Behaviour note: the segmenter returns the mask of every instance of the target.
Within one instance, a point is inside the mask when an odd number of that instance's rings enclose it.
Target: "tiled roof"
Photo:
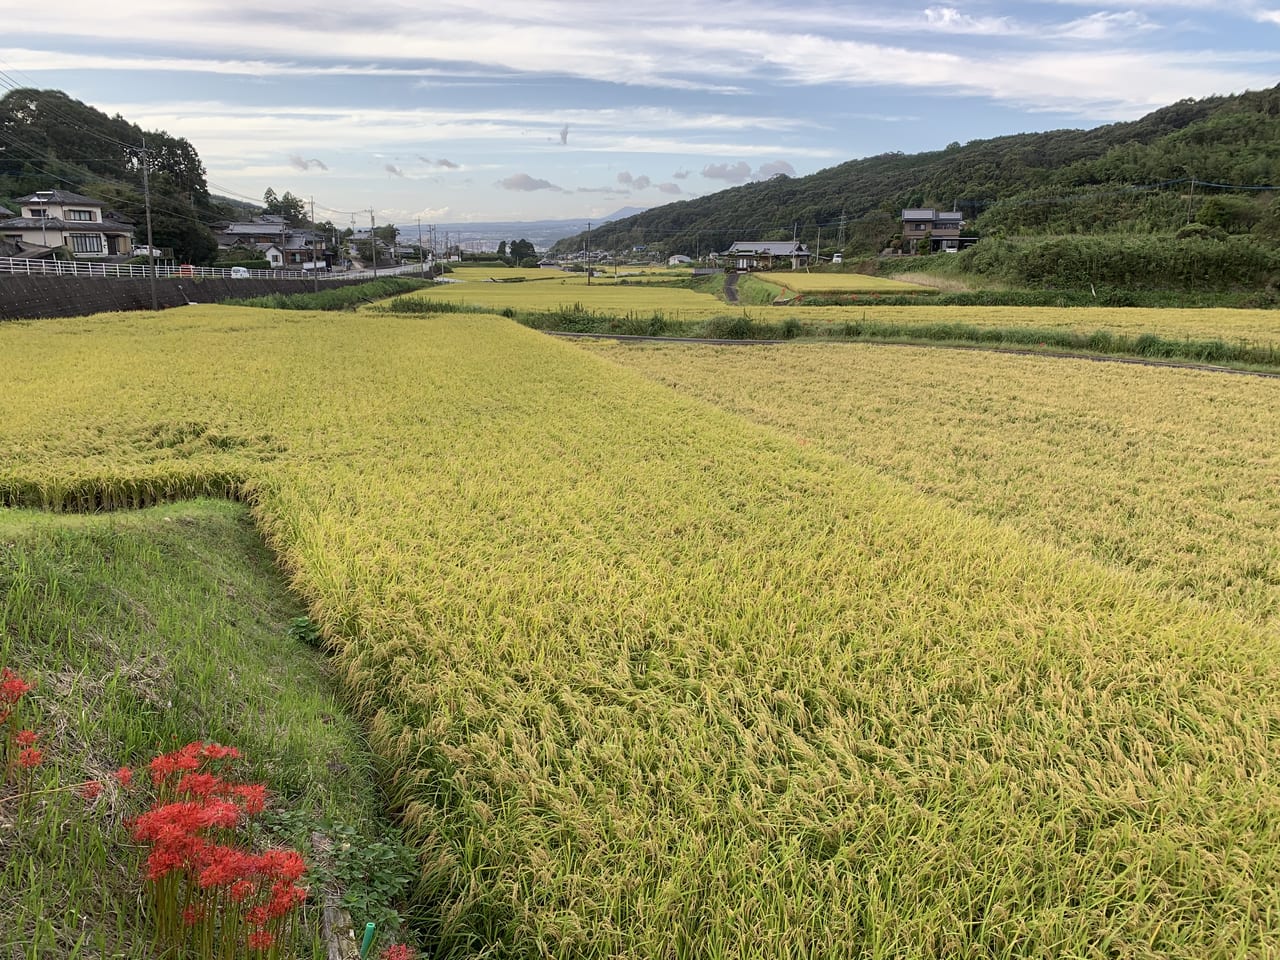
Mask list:
[[[102,202],[85,196],[62,190],[49,190],[36,193],[26,197],[17,198],[18,203],[32,203],[37,204],[41,203],[87,205],[101,207],[106,205]]]
[[[795,241],[739,241],[734,243],[726,253],[731,254],[766,254],[774,256],[784,256],[809,253],[804,245]]]

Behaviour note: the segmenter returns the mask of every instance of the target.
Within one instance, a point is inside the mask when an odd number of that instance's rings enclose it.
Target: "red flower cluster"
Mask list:
[[[6,667],[0,670],[0,723],[7,722],[14,707],[25,693],[30,692],[31,686]]]
[[[44,758],[44,752],[34,746],[38,735],[33,731],[25,729],[14,732],[18,721],[18,706],[23,696],[31,690],[31,685],[11,670],[6,667],[0,669],[0,762],[2,766],[0,783],[8,782],[16,770],[27,771],[26,781],[29,787],[30,780],[29,772],[42,763]]]
[[[296,908],[304,901],[308,891],[297,884],[307,870],[304,859],[294,850],[269,850],[258,854],[232,844],[230,835],[246,818],[265,809],[266,793],[264,785],[231,783],[206,768],[214,762],[239,759],[237,749],[198,742],[152,760],[148,768],[161,800],[134,821],[134,838],[152,845],[146,861],[146,877],[153,885],[161,940],[201,942],[246,932],[245,943],[256,951],[289,941]],[[125,767],[116,775],[124,784],[129,780]]]
[[[380,951],[379,960],[413,960],[413,951],[407,945],[401,944],[397,944],[386,948]]]

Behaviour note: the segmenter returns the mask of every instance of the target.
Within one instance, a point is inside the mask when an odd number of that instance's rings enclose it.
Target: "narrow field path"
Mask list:
[[[738,294],[737,290],[738,274],[734,273],[725,273],[724,294],[726,302],[732,304],[738,303]]]

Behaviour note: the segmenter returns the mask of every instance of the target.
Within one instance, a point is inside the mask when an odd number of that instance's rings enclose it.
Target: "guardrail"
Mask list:
[[[0,274],[31,276],[54,276],[146,279],[152,275],[150,265],[112,263],[88,261],[69,261],[17,258],[0,258]],[[157,278],[231,278],[244,277],[264,279],[313,279],[317,274],[301,270],[275,270],[251,269],[233,275],[231,267],[208,267],[180,264],[156,264]],[[317,277],[321,280],[360,279],[416,273],[423,269],[421,265],[414,263],[379,268],[376,272],[371,269],[340,271],[320,271]]]

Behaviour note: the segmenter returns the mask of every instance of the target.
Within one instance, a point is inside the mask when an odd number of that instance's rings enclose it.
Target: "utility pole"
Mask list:
[[[374,234],[375,226],[374,210],[370,208],[370,239],[373,268],[373,273],[375,280],[377,277],[377,261],[376,238]]]
[[[318,293],[319,289],[319,273],[317,263],[317,235],[315,217],[314,197],[310,198],[310,214],[312,234],[312,267],[314,278],[314,292]]]
[[[1192,207],[1194,199],[1194,189],[1197,182],[1193,174],[1190,179],[1190,190],[1186,218],[1187,225],[1191,222],[1192,211]]]
[[[817,240],[814,259],[818,262],[819,266],[821,265],[820,251],[821,243],[821,224],[818,224]]]
[[[843,252],[845,244],[845,237],[846,215],[845,211],[842,209],[839,232],[838,245],[839,251]]]
[[[150,274],[150,291],[152,311],[158,312],[158,302],[156,286],[156,280],[158,268],[153,241],[151,203],[149,184],[149,163],[145,138],[142,142],[141,156],[148,255],[151,267]]]
[[[420,271],[421,278],[425,279],[425,252],[423,248],[423,241],[421,220],[420,216],[417,220],[419,247]]]
[[[591,274],[590,241],[591,223],[589,220],[587,227],[585,246],[585,255],[587,274],[587,285],[591,286]]]

